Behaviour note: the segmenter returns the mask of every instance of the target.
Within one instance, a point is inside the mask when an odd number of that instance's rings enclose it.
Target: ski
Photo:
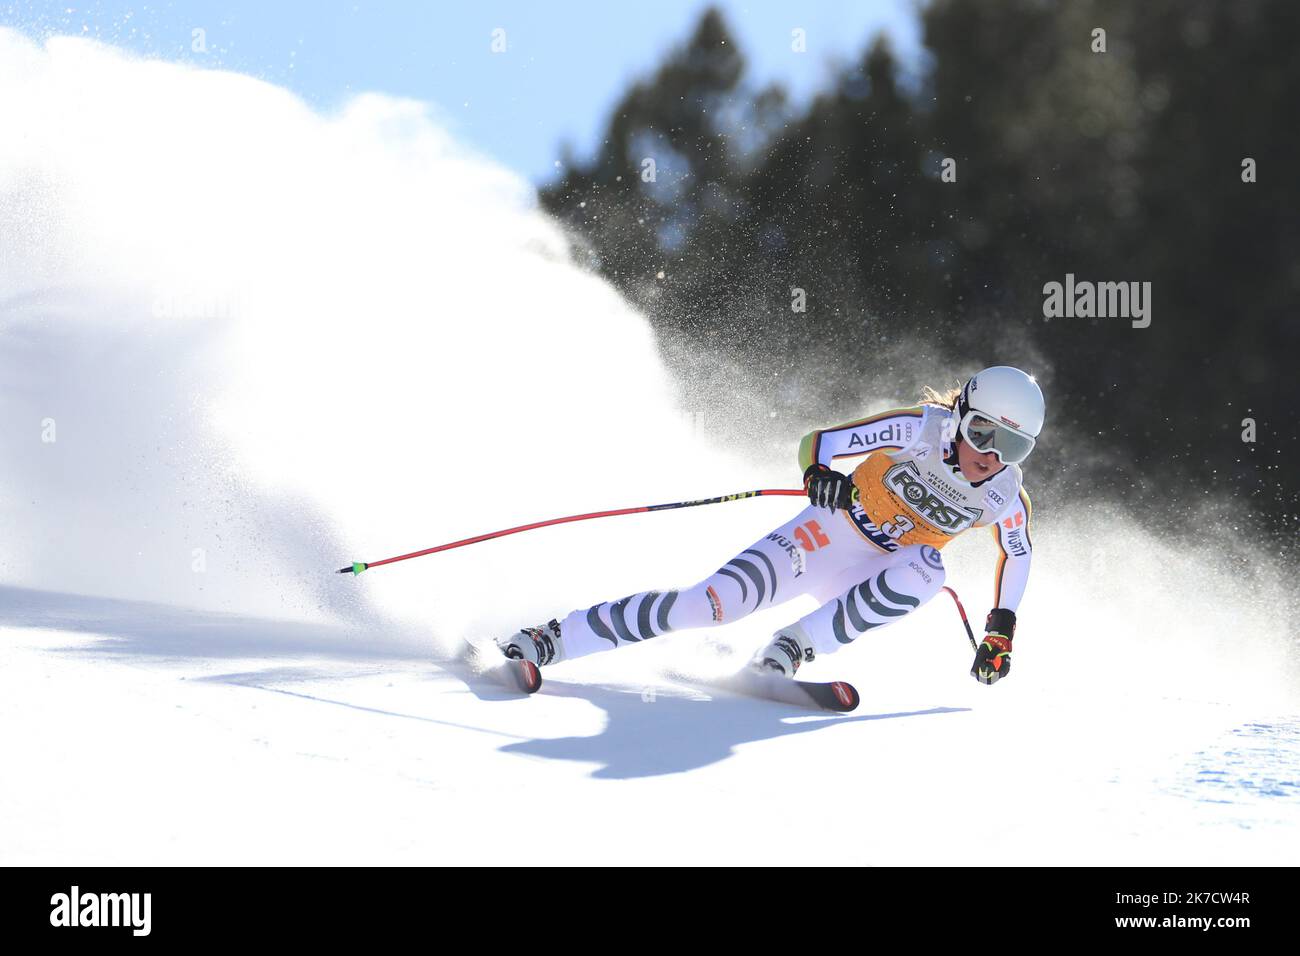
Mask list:
[[[542,679],[539,668],[529,661],[506,658],[494,647],[486,650],[467,643],[465,658],[478,675],[490,678],[507,689],[530,695],[539,690],[542,684]]]
[[[528,661],[505,659],[501,663],[490,668],[493,677],[509,689],[517,690],[522,693],[530,695],[538,691],[542,685],[540,670],[536,665]]]
[[[733,693],[813,709],[837,712],[851,712],[859,705],[860,697],[854,686],[844,681],[816,682],[793,679],[777,673],[763,673],[747,666],[735,674],[702,683]]]

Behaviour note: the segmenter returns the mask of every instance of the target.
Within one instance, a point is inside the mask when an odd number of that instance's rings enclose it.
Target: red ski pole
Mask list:
[[[972,648],[978,652],[978,645],[976,641],[963,606],[954,589],[944,585],[943,590],[948,592],[955,604],[960,615]]]
[[[627,508],[561,517],[492,532],[373,562],[356,562],[349,566],[339,569],[337,573],[352,573],[356,575],[367,569],[419,557],[529,530],[565,523],[604,517],[675,509],[713,504],[761,496],[803,496],[807,493],[801,489],[766,489],[724,495],[706,499]]]

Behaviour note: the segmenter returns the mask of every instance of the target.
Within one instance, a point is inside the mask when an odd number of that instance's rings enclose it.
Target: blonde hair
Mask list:
[[[934,406],[951,410],[955,408],[961,392],[961,386],[953,387],[943,391],[939,391],[930,386],[924,386],[921,397],[921,404]]]

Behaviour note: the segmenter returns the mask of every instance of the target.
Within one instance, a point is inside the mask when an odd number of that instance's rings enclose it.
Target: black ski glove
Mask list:
[[[979,645],[970,673],[980,682],[990,685],[1009,674],[1011,662],[1012,641],[1016,623],[1016,615],[1012,610],[996,608],[989,612],[986,620],[984,641]]]
[[[804,472],[804,485],[812,505],[823,508],[848,510],[853,502],[854,485],[850,477],[835,471],[819,463],[814,463]]]

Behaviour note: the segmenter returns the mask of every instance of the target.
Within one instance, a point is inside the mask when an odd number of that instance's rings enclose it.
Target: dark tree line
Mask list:
[[[802,113],[791,108],[780,88],[755,89],[747,82],[744,57],[717,11],[707,11],[684,46],[621,98],[593,160],[569,163],[541,196],[545,208],[573,229],[586,259],[673,340],[746,372],[745,387],[782,413],[812,424],[859,413],[854,402],[889,389],[906,399],[918,384],[991,363],[1021,364],[1040,373],[1048,391],[1050,432],[1039,457],[1075,484],[1126,495],[1161,518],[1192,518],[1204,493],[1224,489],[1256,518],[1293,535],[1300,484],[1296,469],[1300,284],[1300,5],[1291,0],[1077,0],[933,0],[921,11],[928,61],[920,77],[906,77],[881,37]],[[1078,280],[1151,282],[1151,325],[1141,329],[1122,318],[1043,318],[1044,283]],[[1241,440],[1247,417],[1256,420],[1256,442]],[[1245,159],[1255,163],[1257,182],[1242,182]],[[1095,52],[1094,28],[1105,29],[1106,52]],[[806,312],[791,308],[798,289],[806,294]],[[944,182],[945,159],[956,175]]]

